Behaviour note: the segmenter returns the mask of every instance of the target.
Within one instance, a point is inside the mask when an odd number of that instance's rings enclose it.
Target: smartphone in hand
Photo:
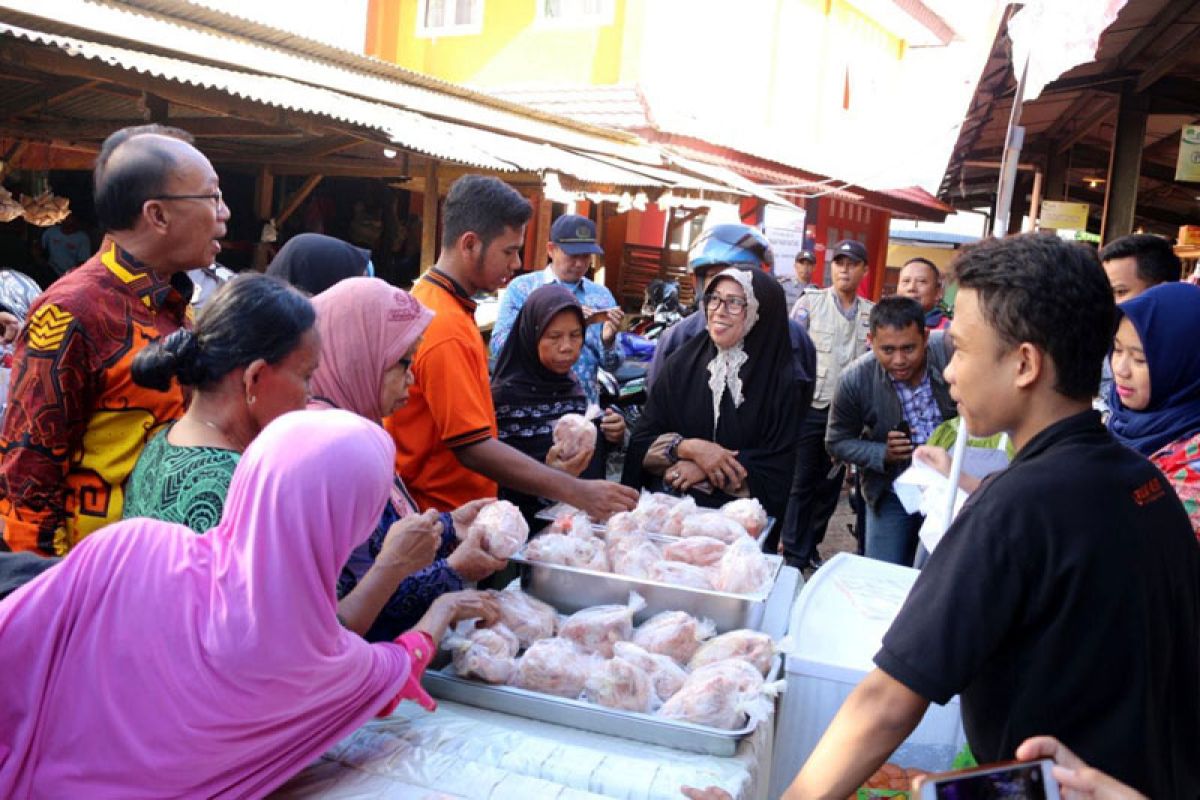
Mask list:
[[[1053,762],[1050,758],[1027,762],[1004,762],[963,770],[929,775],[925,779],[916,797],[923,800],[1060,800],[1059,788],[1051,773]]]

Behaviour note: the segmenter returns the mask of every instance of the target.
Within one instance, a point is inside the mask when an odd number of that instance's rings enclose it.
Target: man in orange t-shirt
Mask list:
[[[441,250],[437,263],[417,282],[412,294],[436,313],[410,366],[414,380],[407,405],[384,421],[397,446],[397,468],[419,508],[449,511],[471,500],[496,495],[498,481],[518,491],[571,504],[600,519],[634,506],[638,494],[631,488],[600,480],[581,480],[550,467],[499,441],[488,373],[486,345],[474,321],[474,293],[496,291],[519,269],[525,226],[531,215],[531,205],[514,189],[496,178],[466,175],[452,185],[444,205]]]

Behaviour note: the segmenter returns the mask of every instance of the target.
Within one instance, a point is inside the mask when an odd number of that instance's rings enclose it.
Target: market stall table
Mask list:
[[[680,785],[721,786],[737,800],[767,799],[775,729],[775,717],[763,721],[730,758],[708,756],[442,701],[433,715],[408,702],[388,718],[369,722],[289,782],[274,796],[284,798],[320,798],[324,800],[469,798],[473,800],[577,800],[606,797],[634,800],[678,800]],[[790,600],[773,605],[761,628],[777,636],[783,633],[801,580],[797,569],[783,568],[774,588]]]

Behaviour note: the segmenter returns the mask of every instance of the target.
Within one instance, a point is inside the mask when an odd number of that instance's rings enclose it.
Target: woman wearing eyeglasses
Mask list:
[[[701,304],[705,314],[707,335],[695,337],[666,360],[661,378],[654,382],[642,417],[632,435],[622,482],[635,487],[663,488],[689,494],[702,506],[716,507],[736,497],[757,497],[769,514],[779,519],[786,509],[802,410],[791,367],[791,350],[784,292],[773,276],[758,270],[724,269],[709,283]]]
[[[439,596],[463,589],[468,581],[479,581],[505,566],[506,562],[489,555],[477,540],[465,536],[480,507],[493,498],[480,498],[449,513],[420,512],[398,475],[392,474],[392,494],[369,538],[354,550],[338,581],[339,611],[351,626],[371,641],[391,641],[417,622]],[[409,294],[377,278],[353,277],[341,280],[312,299],[320,341],[320,362],[312,377],[310,408],[339,408],[378,423],[404,406],[413,380],[411,361],[423,334],[435,315]],[[391,534],[392,529],[417,526],[437,538],[437,554],[431,565],[401,579],[385,577],[399,574],[393,566],[409,561],[406,539]]]

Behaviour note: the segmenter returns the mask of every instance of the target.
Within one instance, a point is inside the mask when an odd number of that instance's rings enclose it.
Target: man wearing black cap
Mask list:
[[[811,279],[815,268],[815,256],[811,250],[803,249],[796,253],[794,264],[795,277],[787,276],[779,276],[779,283],[784,289],[789,310],[795,303],[806,289],[814,286]]]
[[[584,277],[589,268],[592,255],[603,255],[603,249],[597,244],[595,223],[580,215],[562,215],[551,227],[551,240],[546,247],[552,263],[543,270],[519,276],[510,282],[502,300],[490,342],[492,356],[498,356],[512,330],[519,312],[529,294],[541,286],[557,282],[570,289],[583,307],[588,324],[583,351],[573,370],[591,403],[598,402],[597,369],[602,366],[607,370],[615,370],[622,363],[622,356],[616,345],[616,336],[623,314],[613,295],[607,288]]]
[[[805,291],[792,309],[792,318],[807,329],[817,352],[817,376],[812,402],[802,427],[797,452],[797,461],[787,515],[781,533],[784,555],[790,565],[802,568],[820,566],[821,560],[816,546],[823,540],[828,523],[836,506],[844,472],[843,468],[834,466],[826,450],[825,437],[831,401],[842,370],[856,358],[868,351],[869,318],[873,303],[857,296],[857,288],[867,272],[867,249],[861,242],[845,239],[833,247],[832,286],[823,289],[811,288]]]

